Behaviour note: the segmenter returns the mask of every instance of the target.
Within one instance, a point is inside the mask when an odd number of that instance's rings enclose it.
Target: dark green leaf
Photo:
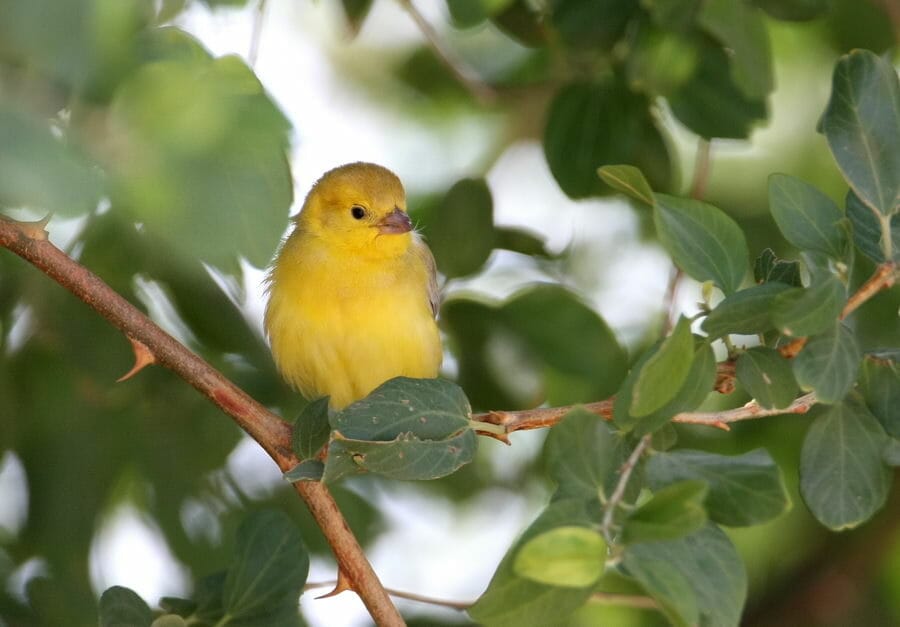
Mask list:
[[[574,83],[561,89],[550,106],[544,137],[544,151],[550,170],[564,192],[573,199],[608,193],[608,187],[597,177],[597,169],[604,165],[630,163],[642,170],[654,189],[667,189],[671,181],[671,165],[667,143],[651,116],[647,99],[631,92],[621,84],[617,82],[606,84]]]
[[[701,282],[711,280],[727,295],[736,291],[745,277],[748,267],[748,249],[743,233],[735,221],[713,205],[699,201],[660,194],[655,194],[656,204],[654,211],[654,221],[660,241],[680,268],[691,277]]]
[[[795,260],[791,261],[779,259],[770,248],[766,248],[759,256],[754,263],[754,278],[757,283],[777,282],[796,287],[802,287],[799,262]]]
[[[782,20],[797,21],[804,21],[816,18],[827,12],[831,6],[834,0],[751,0],[752,4],[758,6],[774,18]]]
[[[838,259],[845,256],[847,248],[847,232],[839,226],[845,215],[830,198],[813,186],[792,176],[781,174],[772,174],[769,178],[769,196],[770,210],[780,230],[788,241],[801,250],[812,250],[821,252]]]
[[[894,467],[900,466],[900,440],[890,437],[888,442],[883,451],[882,456],[883,461],[887,464]]]
[[[707,520],[707,514],[703,504],[709,487],[702,481],[689,480],[670,484],[656,491],[651,499],[629,514],[624,524],[622,535],[622,542],[628,544],[676,539],[694,532],[703,527]]]
[[[773,302],[771,316],[774,325],[785,335],[799,337],[815,335],[832,328],[840,315],[847,300],[846,289],[841,281],[831,274],[807,288],[793,288],[778,295]]]
[[[197,611],[197,603],[193,600],[174,597],[162,597],[159,602],[159,606],[168,613],[177,614],[183,617],[187,617],[193,614]]]
[[[539,10],[532,6],[528,0],[512,0],[505,9],[491,17],[492,22],[503,32],[524,46],[535,47],[543,45],[546,40],[546,31]]]
[[[325,465],[322,461],[315,459],[307,459],[302,461],[289,470],[283,475],[284,479],[292,483],[298,481],[321,481],[325,470]]]
[[[874,262],[878,264],[885,262],[885,255],[882,241],[883,235],[881,222],[875,211],[863,203],[851,188],[846,197],[846,209],[847,215],[852,225],[854,242],[857,248]],[[900,213],[896,213],[890,218],[892,246],[894,261],[900,261]]]
[[[655,203],[652,189],[643,174],[638,168],[628,165],[609,165],[598,168],[598,173],[601,179],[613,188],[627,195],[652,207]]]
[[[609,50],[623,34],[629,18],[640,10],[638,0],[605,0],[601,2],[583,2],[579,0],[554,0],[551,13],[552,25],[558,32],[559,36],[565,43],[574,48],[597,48]]]
[[[790,363],[777,351],[766,347],[753,347],[738,357],[736,364],[736,375],[738,380],[759,405],[766,408],[783,408],[788,406],[795,398],[798,388]]]
[[[300,533],[293,521],[285,514],[276,510],[262,510],[249,515],[238,529],[235,554],[227,572],[224,584],[223,596],[225,612],[235,621],[267,616],[291,607],[296,615],[298,598],[306,581],[309,567],[309,558]]]
[[[312,401],[306,405],[294,423],[292,433],[292,447],[295,454],[301,459],[313,458],[322,447],[327,443],[331,429],[329,422],[329,405],[330,397],[326,396]]]
[[[780,470],[766,450],[760,448],[738,456],[727,456],[685,449],[652,455],[646,466],[647,478],[653,490],[683,480],[702,480],[710,487],[704,504],[711,519],[719,523],[730,526],[750,526],[760,524],[780,515],[789,509],[791,504]]]
[[[538,257],[553,257],[553,255],[546,250],[544,240],[538,235],[529,231],[522,229],[510,227],[500,227],[494,229],[494,247],[512,251],[526,255]]]
[[[590,506],[582,499],[567,499],[554,502],[546,508],[510,549],[502,560],[487,589],[467,612],[476,622],[493,627],[544,627],[562,622],[577,608],[585,602],[592,592],[590,588],[569,588],[540,584],[516,575],[513,569],[513,561],[520,547],[533,538],[551,529],[570,525],[584,526],[592,524],[599,516],[599,501]]]
[[[694,39],[681,33],[674,32],[668,28],[664,30],[647,27],[643,27],[639,32],[633,49],[628,56],[626,69],[629,86],[636,91],[656,96],[667,96],[678,89],[693,76],[699,62],[697,45]]]
[[[351,34],[354,36],[358,34],[373,4],[373,0],[341,0],[341,4],[345,18]]]
[[[603,573],[605,565],[607,546],[605,540],[598,532],[583,526],[564,526],[551,529],[532,538],[523,544],[516,554],[513,564],[513,570],[515,574],[526,579],[547,585],[574,588],[581,588],[593,585]]]
[[[698,52],[700,61],[694,76],[668,97],[672,111],[676,118],[696,134],[706,138],[723,138],[744,139],[748,137],[754,125],[767,117],[765,100],[748,98],[734,83],[726,54],[722,49],[708,44]]]
[[[197,611],[197,617],[201,620],[214,623],[223,617],[225,613],[224,598],[223,600],[225,582],[228,575],[228,571],[221,571],[201,578],[197,583],[194,596],[198,606]]]
[[[900,81],[891,63],[866,50],[855,50],[840,59],[834,69],[831,98],[821,120],[821,129],[844,176],[854,191],[865,204],[884,215],[894,214],[900,204]]]
[[[724,46],[729,48],[733,81],[747,97],[753,99],[764,99],[774,88],[772,57],[767,29],[761,12],[744,0],[709,0],[703,4],[697,22]]]
[[[728,537],[716,526],[710,524],[687,537],[672,541],[634,544],[628,547],[624,555],[623,564],[628,574],[635,578],[648,594],[659,601],[666,616],[676,625],[734,626],[739,623],[747,592],[747,577],[740,557]]]
[[[838,323],[827,333],[813,337],[794,360],[793,365],[794,374],[802,389],[815,391],[818,401],[825,403],[835,403],[843,399],[852,386],[858,372],[862,356],[854,334],[842,324]]]
[[[149,607],[143,599],[129,588],[117,586],[106,589],[101,596],[99,603],[99,615],[101,627],[150,627],[153,620],[153,615]]]
[[[808,431],[802,448],[800,468],[801,494],[815,517],[824,525],[835,530],[852,528],[869,519],[885,503],[893,476],[882,460],[882,453],[889,440],[881,426],[865,407],[855,401],[846,401],[830,408],[815,421]]]
[[[694,355],[694,343],[690,328],[690,321],[682,316],[671,334],[663,341],[658,350],[642,366],[631,390],[631,401],[629,413],[636,418],[641,418],[658,410],[674,399],[684,384],[691,369]]]
[[[390,441],[405,433],[411,433],[423,440],[439,440],[454,434],[467,427],[471,411],[467,398],[460,387],[445,379],[415,379],[404,377],[397,377],[384,383],[363,399],[332,415],[330,419],[332,429],[341,433],[342,439],[380,441]]]
[[[618,471],[629,453],[624,440],[603,419],[583,408],[575,408],[550,430],[545,443],[543,456],[548,466],[550,476],[557,484],[554,500],[568,498],[597,499],[601,493],[606,497],[611,495],[618,477]]]
[[[778,282],[771,282],[745,289],[728,296],[714,308],[702,323],[701,328],[713,339],[729,334],[755,334],[764,332],[774,327],[771,318],[771,308],[777,296],[790,288],[785,284]]]
[[[493,229],[493,205],[490,191],[484,179],[463,179],[452,186],[429,218],[428,240],[439,270],[449,278],[463,276],[474,273],[482,267],[492,251],[495,237]]]
[[[702,0],[642,0],[641,5],[649,12],[654,23],[663,28],[679,31],[689,30],[693,25],[702,5]]]
[[[371,441],[344,439],[335,434],[329,446],[329,452],[322,480],[329,483],[336,481],[347,474],[363,472],[371,472],[398,480],[427,480],[439,478],[452,473],[471,461],[477,448],[477,437],[473,431],[468,430],[440,439],[421,439],[410,433],[400,434],[392,441]]]
[[[877,418],[888,434],[895,438],[900,438],[900,364],[889,362],[881,362],[869,359],[864,359],[862,367],[862,371],[859,383],[859,388],[869,410]]]

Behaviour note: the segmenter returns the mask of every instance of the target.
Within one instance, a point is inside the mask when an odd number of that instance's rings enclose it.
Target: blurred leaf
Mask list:
[[[490,191],[484,179],[463,179],[452,186],[444,198],[429,216],[429,246],[434,254],[438,269],[449,278],[469,275],[480,269],[488,258],[494,245],[493,205]]]
[[[852,225],[854,243],[859,250],[877,264],[885,262],[884,249],[882,245],[882,225],[874,210],[863,203],[851,188],[846,195],[846,213]],[[895,261],[900,262],[900,213],[896,213],[890,218],[893,257]]]
[[[709,487],[702,481],[688,480],[670,484],[655,491],[651,499],[628,514],[622,533],[622,543],[629,544],[677,539],[694,532],[703,527],[707,520],[707,514],[703,504]]]
[[[351,35],[355,37],[360,31],[373,3],[373,0],[341,0],[341,4],[346,21]]]
[[[762,333],[772,328],[771,309],[776,297],[790,288],[785,283],[771,282],[751,287],[732,294],[719,303],[703,321],[701,328],[713,339],[729,334],[755,334]]]
[[[93,165],[75,146],[57,139],[49,126],[0,102],[0,208],[22,206],[40,211],[57,212],[63,215],[78,215],[87,213],[96,209],[101,193],[101,184]]]
[[[766,248],[757,258],[754,264],[754,278],[757,283],[779,282],[794,287],[802,287],[799,262],[795,260],[790,261],[777,258],[771,248]]]
[[[641,5],[649,12],[654,23],[663,28],[679,31],[687,30],[693,26],[704,0],[641,0]]]
[[[675,398],[688,377],[693,362],[694,352],[694,343],[690,328],[690,321],[682,315],[672,332],[662,343],[659,348],[642,366],[631,390],[631,401],[629,412],[634,417],[641,418],[658,410]]]
[[[623,565],[628,574],[636,579],[646,592],[660,603],[667,618],[677,625],[735,625],[739,623],[747,592],[747,577],[740,557],[728,537],[716,526],[709,524],[702,529],[678,540],[634,544],[628,547],[623,558]]]
[[[484,22],[488,17],[505,9],[510,5],[512,0],[446,0],[448,9],[454,24],[460,28],[468,28],[476,26]]]
[[[891,437],[882,454],[882,458],[885,463],[891,466],[896,467],[900,466],[900,440]]]
[[[769,202],[772,215],[782,233],[789,242],[801,250],[812,250],[822,252],[836,259],[844,258],[847,251],[847,232],[839,226],[845,215],[831,199],[815,187],[797,178],[783,174],[772,174],[769,178]]]
[[[820,123],[835,159],[849,184],[864,203],[885,215],[895,212],[900,204],[900,81],[894,68],[889,62],[866,50],[855,50],[840,59],[834,69],[831,97]]]
[[[220,267],[233,267],[239,254],[258,267],[266,266],[286,225],[288,207],[292,201],[292,185],[286,158],[288,122],[267,96],[255,75],[239,58],[231,56],[218,59],[169,60],[146,64],[122,86],[113,104],[112,119],[117,153],[113,159],[114,205],[126,208],[147,230],[164,238],[183,256],[205,260]]]
[[[709,0],[704,3],[699,15],[698,22],[705,30],[713,35],[721,44],[729,49],[734,82],[748,98],[765,98],[774,88],[772,57],[767,29],[761,12],[744,0]]]
[[[859,383],[859,388],[867,407],[878,420],[889,435],[895,438],[900,438],[900,364],[879,362],[871,359],[864,359],[862,366],[862,370]]]
[[[284,479],[291,483],[298,481],[318,481],[322,480],[325,469],[325,464],[317,459],[305,459],[283,474]]]
[[[313,458],[328,441],[331,429],[329,419],[329,405],[330,397],[326,396],[312,401],[306,405],[293,424],[292,437],[292,448],[295,454],[302,460]]]
[[[711,280],[727,295],[737,291],[747,273],[749,253],[744,235],[737,223],[718,208],[700,201],[659,194],[655,194],[656,204],[654,212],[654,221],[660,241],[677,265],[687,274],[700,282]]]
[[[462,388],[451,382],[443,379],[415,379],[404,377],[396,377],[382,384],[366,397],[335,413],[330,418],[331,428],[339,432],[343,439],[379,441],[390,441],[402,434],[409,433],[426,440],[442,439],[468,427],[471,409]]]
[[[765,408],[784,408],[791,404],[797,394],[798,388],[790,363],[777,351],[767,347],[758,346],[750,349],[739,356],[736,363],[736,375],[739,382],[759,405]]]
[[[198,619],[213,623],[222,618],[225,612],[224,599],[224,592],[225,582],[228,575],[228,571],[220,571],[202,578],[197,582],[194,594],[197,605],[196,615]]]
[[[566,621],[566,617],[585,602],[592,592],[589,588],[570,588],[541,584],[516,575],[513,569],[514,556],[525,543],[545,532],[560,527],[590,525],[599,515],[599,502],[590,507],[583,499],[567,499],[554,502],[544,510],[507,552],[497,569],[486,590],[468,610],[468,614],[477,622],[492,627],[544,627]]]
[[[653,192],[643,174],[638,168],[628,165],[609,165],[598,168],[598,173],[601,179],[611,187],[634,199],[653,207],[655,203]]]
[[[156,618],[151,625],[151,627],[184,627],[188,625],[184,618],[178,615],[172,614],[166,614]]]
[[[757,449],[741,455],[728,456],[693,450],[684,449],[665,453],[658,453],[651,456],[646,465],[647,479],[653,489],[685,480],[698,480],[708,483],[709,489],[704,502],[710,518],[719,523],[733,527],[757,525],[777,517],[789,509],[791,504],[780,470],[765,449]]]
[[[249,621],[257,618],[257,624],[266,624],[260,620],[285,612],[291,608],[296,616],[298,598],[306,581],[309,567],[309,557],[298,529],[288,516],[278,510],[265,510],[251,513],[238,528],[235,555],[225,578],[223,595],[225,612],[234,621]]]
[[[758,6],[772,17],[780,20],[803,21],[814,19],[829,11],[834,0],[751,0],[752,4]]]
[[[556,481],[557,487],[553,497],[554,501],[567,498],[598,499],[600,494],[611,495],[618,477],[618,470],[625,461],[629,453],[624,439],[598,416],[583,408],[576,407],[551,429],[545,441],[543,457],[546,461],[550,477]]]
[[[193,614],[197,611],[197,603],[193,600],[174,597],[162,597],[159,602],[159,607],[169,614],[176,614],[183,617],[187,617]]]
[[[757,122],[767,118],[767,109],[764,100],[747,97],[734,83],[726,54],[719,47],[707,46],[699,51],[699,66],[692,78],[686,82],[674,93],[667,97],[674,116],[697,135],[709,139],[717,137],[722,138],[746,139]]]
[[[579,0],[553,0],[551,7],[551,20],[562,41],[574,48],[597,48],[609,50],[623,34],[630,18],[639,11],[639,0],[594,0],[590,2],[583,2]]]
[[[597,167],[614,164],[630,163],[642,170],[654,189],[668,189],[672,179],[670,154],[666,141],[651,116],[647,99],[629,91],[619,82],[601,84],[593,83],[575,83],[567,85],[558,92],[550,106],[544,136],[544,151],[550,170],[563,191],[572,198],[580,198],[608,193],[608,189],[597,177]]]
[[[99,603],[100,627],[149,627],[153,620],[153,615],[149,607],[143,599],[129,588],[116,586],[106,589],[101,596]]]
[[[793,288],[780,293],[773,302],[771,316],[774,325],[786,335],[797,337],[816,335],[832,328],[840,315],[847,300],[846,288],[840,280],[831,275],[807,288]]]
[[[830,408],[812,423],[803,444],[800,463],[800,488],[803,498],[816,518],[824,525],[834,531],[852,528],[866,521],[884,505],[892,480],[892,473],[884,464],[881,455],[889,440],[878,422],[861,403],[846,401]]]
[[[472,430],[465,431],[438,439],[422,439],[409,432],[400,434],[391,441],[346,440],[337,431],[332,438],[322,480],[330,484],[349,474],[371,472],[399,480],[431,480],[451,474],[473,460],[477,445],[477,437]]]
[[[523,544],[516,554],[512,569],[517,576],[539,583],[570,588],[582,588],[590,586],[598,580],[604,571],[607,549],[606,542],[598,532],[583,526],[561,526],[537,535]]]
[[[633,90],[655,95],[667,96],[675,91],[691,78],[699,62],[697,46],[694,39],[670,30],[660,30],[644,27],[639,33],[634,48],[627,58],[626,72],[629,85]]]
[[[545,42],[546,36],[540,14],[531,4],[528,0],[511,0],[503,10],[491,16],[492,22],[503,32],[522,45],[532,47],[542,46]]]
[[[508,250],[522,254],[537,257],[553,257],[556,256],[547,251],[544,240],[538,235],[523,229],[511,227],[499,227],[494,229],[494,240],[493,247]]]
[[[858,372],[862,356],[854,334],[841,323],[837,323],[830,331],[813,337],[794,360],[793,365],[794,374],[801,388],[814,391],[818,400],[823,403],[835,403],[843,399],[852,386]]]

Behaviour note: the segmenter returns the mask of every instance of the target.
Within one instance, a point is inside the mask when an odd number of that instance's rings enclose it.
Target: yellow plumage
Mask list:
[[[442,359],[441,341],[435,319],[438,299],[433,256],[409,223],[403,186],[392,172],[375,164],[353,163],[327,172],[311,189],[295,222],[295,227],[278,252],[268,277],[269,300],[265,316],[265,325],[277,367],[285,379],[310,399],[330,395],[332,408],[342,408],[363,397],[386,380],[398,376],[423,378],[436,376]]]

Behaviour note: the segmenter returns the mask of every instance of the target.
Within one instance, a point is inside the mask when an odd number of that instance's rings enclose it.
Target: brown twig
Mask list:
[[[814,393],[809,393],[796,399],[789,405],[782,409],[766,409],[759,406],[756,402],[752,401],[741,407],[717,412],[687,412],[678,414],[673,417],[671,421],[686,424],[693,424],[714,426],[728,430],[728,423],[783,414],[805,414],[817,401]]]
[[[448,608],[462,611],[466,610],[474,604],[474,601],[455,601],[435,598],[415,593],[398,590],[391,588],[384,588],[390,595],[399,598]],[[308,583],[304,586],[304,590],[310,590],[320,588],[336,586],[337,581],[324,581],[322,582],[312,582]]]
[[[299,462],[291,449],[291,430],[289,425],[257,402],[199,357],[164,331],[99,278],[53,245],[48,239],[42,224],[38,230],[34,223],[23,224],[7,219],[0,219],[0,244],[32,264],[93,308],[129,338],[144,345],[158,363],[173,371],[223,410],[269,454],[284,473]],[[340,570],[349,580],[375,621],[380,625],[400,626],[405,624],[381,584],[327,488],[319,482],[299,482],[294,484],[296,490],[306,503],[334,553]]]
[[[610,546],[616,542],[613,533],[615,512],[623,498],[630,478],[641,456],[651,443],[652,435],[648,433],[642,437],[620,470],[620,475],[612,494],[605,502],[603,506],[603,514],[600,527],[600,531]]]
[[[405,9],[422,33],[435,55],[454,77],[480,104],[488,105],[496,101],[497,95],[494,89],[476,77],[473,71],[458,57],[445,47],[438,34],[414,4],[412,0],[398,0],[400,5]]]
[[[864,303],[881,290],[892,287],[897,280],[897,267],[896,263],[890,262],[879,265],[875,272],[848,300],[840,316],[841,321],[846,318]]]

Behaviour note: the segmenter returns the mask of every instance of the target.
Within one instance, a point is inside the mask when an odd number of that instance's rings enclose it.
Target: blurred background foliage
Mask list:
[[[660,276],[617,275],[616,256],[654,243],[647,212],[625,209],[638,226],[624,239],[595,237],[621,200],[585,201],[587,236],[541,232],[577,205],[522,207],[522,218],[498,220],[495,205],[519,182],[550,173],[566,197],[584,199],[612,194],[595,173],[600,164],[630,163],[640,167],[658,192],[686,193],[699,140],[713,141],[705,197],[735,217],[747,235],[752,259],[766,247],[793,258],[767,210],[767,174],[788,171],[841,200],[847,190],[815,125],[827,99],[831,68],[840,54],[859,46],[897,58],[900,10],[893,0],[448,0],[426,10],[449,66],[422,36],[391,46],[391,28],[409,18],[406,0],[316,2],[306,12],[327,13],[329,29],[311,42],[355,93],[355,106],[412,122],[437,145],[456,133],[463,136],[399,172],[410,181],[412,213],[426,235],[447,281],[441,319],[447,346],[446,372],[463,386],[476,409],[505,409],[598,400],[617,390],[633,357],[657,339],[664,315]],[[295,209],[291,167],[328,168],[303,143],[304,120],[290,117],[240,55],[216,56],[190,32],[199,15],[236,13],[253,25],[261,6],[246,0],[0,0],[0,210],[17,219],[36,219],[52,211],[51,239],[262,402],[293,418],[304,402],[279,380],[259,328],[260,277]],[[288,484],[247,479],[240,433],[220,412],[165,370],[150,368],[126,383],[112,384],[131,365],[128,341],[83,304],[16,257],[0,253],[0,574],[0,621],[10,625],[93,625],[98,592],[113,582],[98,575],[96,547],[105,523],[125,503],[156,530],[191,581],[222,567],[244,510],[274,503],[299,522],[314,558],[326,558],[328,549]],[[728,433],[679,428],[679,445],[735,454],[764,445],[784,469],[796,507],[773,523],[732,534],[751,574],[746,624],[891,625],[900,621],[900,494],[892,495],[883,513],[855,532],[831,535],[814,522],[796,495],[799,444],[809,419],[793,417],[741,424]],[[514,438],[512,451],[482,445],[479,460],[449,478],[410,487],[458,511],[505,494],[527,494],[533,509],[549,492],[536,436]],[[335,489],[337,499],[364,546],[390,529],[372,494],[401,496],[394,487],[366,477]],[[866,349],[898,343],[897,289],[871,300],[856,323]],[[489,176],[510,150],[540,144],[547,164],[538,173],[521,168],[501,184]],[[656,624],[653,613],[588,604],[572,624]],[[631,311],[614,319],[599,314],[624,292]],[[688,283],[678,305],[690,310],[699,288]],[[740,390],[710,403],[736,405],[748,399]],[[496,564],[478,565],[477,594]],[[857,282],[872,272],[870,262],[856,263]],[[294,38],[310,35],[289,21]],[[474,133],[473,150],[459,149]]]

